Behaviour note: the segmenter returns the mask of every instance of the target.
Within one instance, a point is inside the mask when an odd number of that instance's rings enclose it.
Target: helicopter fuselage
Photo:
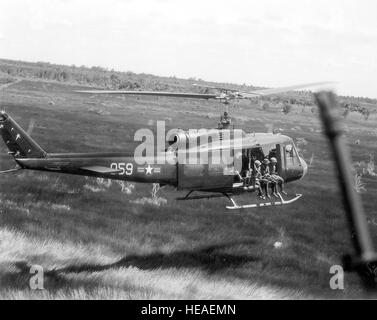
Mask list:
[[[175,158],[170,152],[160,155],[163,161],[159,161],[159,155],[142,164],[132,153],[83,153],[79,154],[69,153],[48,153],[45,158],[19,158],[15,160],[24,169],[47,171],[128,181],[143,183],[156,183],[175,186],[180,190],[209,191],[233,193],[243,188],[238,178],[242,173],[243,168],[235,174],[232,166],[221,164],[200,164],[180,163],[178,159],[171,159],[174,161],[166,161],[167,158]],[[256,159],[273,156],[278,159],[278,171],[286,182],[291,182],[302,178],[307,173],[307,166],[305,162],[298,154],[291,139],[285,136],[267,135],[261,140],[266,140],[265,144],[261,142],[256,145],[242,149],[242,164],[246,163],[251,154]],[[272,155],[266,154],[263,149],[272,151]],[[258,138],[262,138],[261,133]]]
[[[20,168],[34,170],[54,172],[136,182],[145,183],[156,183],[175,186],[179,190],[235,193],[243,191],[242,176],[251,160],[254,161],[274,157],[278,160],[277,168],[279,175],[288,183],[302,178],[307,173],[307,166],[305,162],[298,154],[291,138],[283,135],[266,134],[262,133],[248,134],[242,132],[242,139],[236,139],[233,130],[215,130],[215,136],[219,135],[223,143],[228,142],[239,151],[220,146],[215,147],[209,142],[185,149],[189,141],[197,140],[204,135],[190,135],[189,131],[179,131],[170,143],[170,147],[152,157],[140,159],[133,153],[47,153],[10,117],[4,113],[0,117],[0,132],[10,152]],[[230,151],[233,159],[231,162],[199,162],[182,161],[194,154],[206,155],[208,159],[213,159],[219,152]],[[180,157],[182,151],[184,151],[185,158]],[[227,140],[223,138],[228,134],[230,138]]]

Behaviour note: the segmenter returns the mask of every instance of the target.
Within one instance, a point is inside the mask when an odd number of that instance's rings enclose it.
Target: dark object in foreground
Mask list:
[[[330,142],[339,175],[338,175],[348,222],[351,234],[351,239],[356,252],[355,256],[345,256],[343,259],[344,268],[348,271],[357,271],[367,287],[376,289],[376,277],[377,257],[375,253],[361,199],[353,188],[353,179],[352,179],[350,155],[343,132],[343,126],[340,116],[340,109],[334,93],[330,92],[320,92],[315,95],[316,101],[320,109],[320,112],[325,132]]]

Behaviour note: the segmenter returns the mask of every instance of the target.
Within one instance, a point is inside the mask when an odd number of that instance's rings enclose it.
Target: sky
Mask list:
[[[193,77],[211,81],[241,83],[259,86],[275,87],[322,81],[336,81],[335,88],[339,94],[377,98],[377,82],[373,80],[377,75],[377,0],[243,0],[35,0],[0,0],[0,58],[30,61],[41,61],[71,65],[100,66],[116,70],[186,78]]]

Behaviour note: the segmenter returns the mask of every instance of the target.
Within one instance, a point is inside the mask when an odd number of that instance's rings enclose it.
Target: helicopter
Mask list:
[[[209,198],[226,197],[233,204],[225,208],[232,210],[291,204],[301,198],[302,194],[296,194],[291,200],[285,200],[279,192],[276,200],[260,201],[240,206],[233,198],[239,194],[256,192],[256,188],[253,182],[245,183],[245,173],[257,160],[262,161],[267,158],[275,158],[277,162],[277,172],[286,184],[303,178],[308,170],[308,166],[303,158],[299,155],[292,138],[284,135],[267,133],[247,133],[242,130],[230,128],[228,119],[223,119],[216,128],[211,130],[209,134],[205,132],[193,132],[178,129],[169,137],[166,148],[151,157],[137,157],[135,152],[115,153],[53,153],[47,152],[23,130],[10,115],[2,111],[0,115],[0,133],[9,151],[17,164],[16,168],[0,172],[7,173],[25,169],[32,170],[45,171],[143,183],[157,183],[163,186],[169,185],[181,190],[188,192],[186,196],[176,200],[191,200]],[[76,93],[103,94],[146,95],[203,99],[215,99],[227,104],[232,100],[247,99],[321,85],[325,83],[313,83],[303,85],[272,89],[261,89],[250,92],[241,92],[231,89],[210,87],[221,91],[221,94],[210,94],[148,91],[90,90],[80,90]],[[212,160],[206,163],[191,163],[185,160],[193,154],[205,155]],[[229,155],[224,162],[222,154],[226,150]],[[220,153],[222,158],[218,161],[213,161],[219,158]],[[195,197],[193,192],[200,192]],[[194,141],[198,144],[190,144]]]

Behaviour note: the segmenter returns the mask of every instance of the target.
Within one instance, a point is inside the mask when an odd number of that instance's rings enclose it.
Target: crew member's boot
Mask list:
[[[260,194],[259,192],[257,196],[261,199],[264,200],[266,199],[262,192],[260,192]]]
[[[265,191],[266,198],[271,198],[270,194],[269,196],[268,187],[269,187],[268,183],[266,183],[264,188],[265,190]]]
[[[258,189],[258,194],[257,195],[260,199],[265,200],[265,195],[264,197],[263,192],[261,187],[259,184]]]
[[[280,185],[280,192],[285,195],[287,195],[287,194],[284,190],[284,186],[282,182]]]
[[[279,197],[277,191],[277,185],[275,182],[272,186],[273,194],[274,197],[278,198]]]

